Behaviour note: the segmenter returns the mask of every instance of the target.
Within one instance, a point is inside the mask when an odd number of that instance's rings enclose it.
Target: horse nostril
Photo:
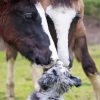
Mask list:
[[[53,69],[53,71],[52,71],[55,76],[57,76],[57,72]]]

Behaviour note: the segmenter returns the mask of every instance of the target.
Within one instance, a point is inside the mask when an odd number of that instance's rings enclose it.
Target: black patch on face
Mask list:
[[[53,21],[52,20],[49,16],[49,15],[46,14],[46,17],[49,29],[51,35],[54,42],[56,49],[57,47],[57,36],[56,32]]]
[[[12,20],[13,26],[15,30],[14,35],[13,32],[10,41],[9,39],[9,44],[16,48],[23,56],[24,56],[28,59],[33,62],[36,62],[38,64],[42,64],[46,65],[50,63],[51,59],[50,61],[51,51],[50,52],[49,47],[50,43],[49,38],[44,31],[41,24],[41,18],[34,5],[34,4],[27,1],[22,0],[24,1],[20,2],[17,3],[17,4],[13,6],[11,11],[9,15],[10,16]]]

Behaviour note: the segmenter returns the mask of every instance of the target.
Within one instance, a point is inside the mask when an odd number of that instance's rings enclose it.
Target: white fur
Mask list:
[[[54,44],[53,40],[50,34],[47,22],[44,9],[43,8],[41,4],[39,3],[37,3],[36,6],[37,9],[39,14],[40,14],[40,15],[42,19],[42,26],[45,32],[48,36],[50,41],[50,49],[52,52],[51,59],[55,61],[59,58],[58,57],[55,45]]]
[[[48,97],[52,97],[55,96],[55,91],[51,91],[53,92],[49,94],[48,92],[46,93],[37,93],[37,95],[38,95],[40,99],[38,100],[48,100]],[[56,100],[64,100],[63,96],[61,96]],[[32,100],[31,97],[32,96],[28,96],[27,100]],[[51,100],[50,98],[49,100]]]
[[[39,92],[36,92],[37,97],[39,97],[39,100],[64,100],[63,95],[65,93],[59,94],[60,93],[56,90],[59,90],[61,83],[66,80],[65,84],[66,83],[67,85],[68,80],[66,75],[70,73],[69,72],[67,68],[65,67],[63,67],[63,63],[61,61],[57,61],[56,65],[55,65],[45,73],[44,77],[46,77],[47,74],[46,73],[54,75],[53,74],[53,70],[55,70],[58,76],[57,75],[57,80],[53,86],[51,86],[53,87],[47,90],[48,91],[43,90]],[[28,96],[27,100],[32,100],[34,99],[31,99],[31,96]],[[55,98],[53,99],[47,99],[49,98]],[[56,75],[52,76],[55,77],[55,76]],[[43,79],[43,76],[42,77]]]
[[[28,95],[27,100],[31,100],[31,96],[29,96]]]
[[[69,76],[71,75],[66,67],[64,67],[62,62],[59,60],[58,59],[55,65],[54,65],[42,75],[38,82],[41,88],[40,87],[40,91],[36,91],[31,94],[28,98],[27,100],[64,100],[63,95],[65,93],[67,93],[70,88],[70,87],[79,85],[80,84],[79,81],[80,79],[74,77],[72,78]]]
[[[53,88],[49,89],[48,91],[43,91],[43,92],[37,94],[40,97],[42,98],[40,100],[49,100],[48,97],[56,98],[57,100],[64,100],[63,95],[60,95],[56,92],[58,87],[59,88],[59,83],[54,84]],[[54,65],[53,67],[47,71],[48,74],[53,74],[53,70],[55,70],[57,72],[57,74],[59,76],[59,82],[60,82],[61,80],[65,80],[65,79],[63,79],[64,78],[63,75],[65,75],[64,73],[66,73],[67,76],[67,72],[69,72],[68,69],[66,67],[63,67],[63,63],[61,61],[57,61],[56,65],[57,64],[57,66]],[[58,96],[58,98],[55,97]],[[68,83],[66,82],[66,84]],[[68,73],[69,74],[69,73]],[[55,100],[55,99],[54,99]]]
[[[73,19],[76,15],[76,11],[74,9],[60,6],[54,7],[54,9],[51,5],[46,9],[46,13],[50,16],[54,23],[57,34],[58,42],[57,44],[58,48],[58,55],[60,59],[64,64],[66,66],[68,66],[70,62],[69,59],[68,43],[68,35],[70,26]]]

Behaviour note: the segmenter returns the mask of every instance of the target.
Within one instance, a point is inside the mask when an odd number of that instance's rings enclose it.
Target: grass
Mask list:
[[[32,83],[31,76],[30,63],[21,56],[19,55],[15,64],[15,88],[16,100],[26,100],[26,98],[34,89],[34,87]],[[83,83],[83,85],[79,88],[77,88],[73,87],[68,93],[64,95],[65,99],[66,100],[95,100],[93,92],[92,87],[89,81],[85,75],[80,64],[75,60],[74,63],[74,65],[72,69],[72,73],[77,76],[78,76],[82,79]],[[0,100],[6,100],[5,93],[6,89],[5,85],[6,79],[6,69],[7,71],[6,65],[4,52],[0,52]],[[93,58],[97,65],[99,70],[100,70],[100,66],[99,68],[100,62],[100,45],[96,45],[98,46],[93,46],[89,47],[89,50],[92,57]]]
[[[84,0],[85,6],[85,14],[93,17],[100,20],[100,12],[99,14],[100,10],[100,0]]]

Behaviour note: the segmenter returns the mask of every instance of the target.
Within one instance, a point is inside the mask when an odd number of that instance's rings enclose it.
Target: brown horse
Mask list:
[[[17,55],[17,51],[19,52],[25,57],[33,64],[33,63],[36,65],[47,65],[51,63],[51,59],[54,60],[56,60],[57,53],[54,54],[54,57],[53,55],[54,49],[56,52],[56,49],[53,43],[52,39],[50,39],[50,36],[49,31],[45,31],[45,30],[41,23],[42,23],[42,18],[38,12],[35,6],[35,1],[21,0],[10,0],[6,1],[1,1],[0,6],[0,38],[2,38],[6,44],[6,56],[8,64],[7,81],[7,99],[9,100],[13,100],[14,98],[14,88],[13,73],[14,63],[16,59]],[[39,68],[35,68],[38,70],[35,70],[34,68],[33,66],[34,73],[33,78],[34,79],[39,76],[39,72]],[[49,37],[48,35],[49,33]],[[45,18],[46,20],[46,17]]]
[[[48,2],[49,1],[48,0],[44,0],[43,5],[44,5],[44,9],[46,9],[49,5],[53,4],[51,5],[58,7],[57,9],[58,9],[60,5],[61,6],[75,9],[76,11],[80,13],[80,18],[76,24],[76,21],[73,21],[70,27],[69,31],[68,42],[69,54],[71,62],[73,61],[73,51],[75,55],[75,56],[79,62],[81,62],[83,69],[85,73],[91,82],[93,86],[94,90],[97,100],[100,100],[100,76],[98,71],[93,60],[90,55],[88,51],[86,36],[85,37],[86,31],[83,20],[84,14],[84,5],[83,0],[50,0],[51,2]],[[54,37],[55,43],[58,43],[56,42],[60,40],[59,39],[57,40],[53,34],[55,33],[58,34],[60,33],[58,32],[56,26],[57,28],[57,22],[56,22],[57,19],[55,15],[53,18],[53,12],[52,14],[49,10],[49,14],[48,11],[47,12],[48,14],[50,18],[51,16],[52,22],[49,17],[48,19],[47,17],[48,21],[48,22],[52,36]],[[52,12],[53,9],[54,10],[56,11],[56,8],[50,8]],[[61,16],[59,20],[63,20],[64,19],[63,15],[61,19]],[[63,21],[63,24],[66,24],[66,21]],[[63,44],[61,45],[67,45],[65,44],[67,43]],[[55,26],[55,29],[52,27]],[[60,26],[62,25],[60,22]],[[71,68],[71,64],[70,62],[70,66]],[[47,2],[49,3],[47,5]],[[56,20],[54,18],[54,17],[56,18]],[[61,32],[63,32],[62,30]],[[46,5],[48,6],[45,6]],[[64,11],[63,12],[64,14]],[[59,24],[59,21],[58,22]],[[67,42],[67,39],[66,40]]]
[[[76,57],[81,63],[85,73],[90,80],[94,88],[95,93],[97,98],[97,100],[100,100],[100,77],[96,68],[95,64],[89,54],[88,51],[85,33],[86,33],[85,27],[83,22],[84,12],[84,7],[83,0],[31,0],[28,1],[31,1],[29,4],[36,4],[36,6],[32,5],[32,10],[29,10],[30,6],[26,5],[25,1],[29,0],[5,0],[3,3],[0,3],[0,35],[4,40],[7,44],[6,54],[7,54],[8,67],[7,88],[8,100],[10,100],[14,99],[14,93],[13,72],[13,66],[17,55],[17,51],[18,51],[33,63],[34,62],[37,64],[47,65],[51,62],[50,58],[51,54],[50,52],[54,52],[52,57],[54,61],[54,59],[58,59],[56,53],[52,48],[56,49],[55,48],[51,46],[51,50],[49,47],[52,43],[52,41],[48,31],[48,28],[46,23],[44,23],[45,21],[44,15],[42,15],[45,11],[47,14],[47,19],[50,32],[53,38],[58,51],[58,55],[60,59],[64,64],[64,66],[68,66],[71,67],[71,62],[72,64],[73,58],[72,53],[74,52]],[[78,19],[78,22],[73,20],[74,18],[77,14],[78,11],[80,14],[80,19]],[[38,17],[36,13],[32,13],[37,11],[40,15],[42,19],[42,27],[40,17]],[[36,71],[34,71],[33,79],[34,77],[35,79],[34,75],[40,74]],[[20,18],[21,18],[21,20],[17,21],[13,19]],[[34,29],[36,28],[41,31],[38,32]],[[9,10],[11,11],[10,15],[8,14]],[[22,23],[24,18],[25,20],[24,24]],[[30,33],[36,33],[34,36]],[[10,6],[9,3],[4,2],[8,2],[11,1]],[[28,24],[25,23],[29,20]],[[21,1],[23,3],[17,3]],[[43,10],[41,7],[45,8]],[[42,13],[41,14],[41,9],[42,9]],[[18,10],[18,13],[15,12]],[[29,12],[27,14],[26,10],[27,11]],[[32,20],[35,19],[35,22]],[[31,25],[33,26],[31,28],[30,24]],[[37,28],[36,24],[37,25],[39,26]],[[45,30],[45,34],[44,32],[43,30]],[[39,2],[39,1],[40,1],[40,5]],[[17,27],[16,25],[17,22]],[[42,33],[41,35],[39,34]],[[33,44],[36,43],[35,45]],[[34,52],[32,51],[35,50]]]

